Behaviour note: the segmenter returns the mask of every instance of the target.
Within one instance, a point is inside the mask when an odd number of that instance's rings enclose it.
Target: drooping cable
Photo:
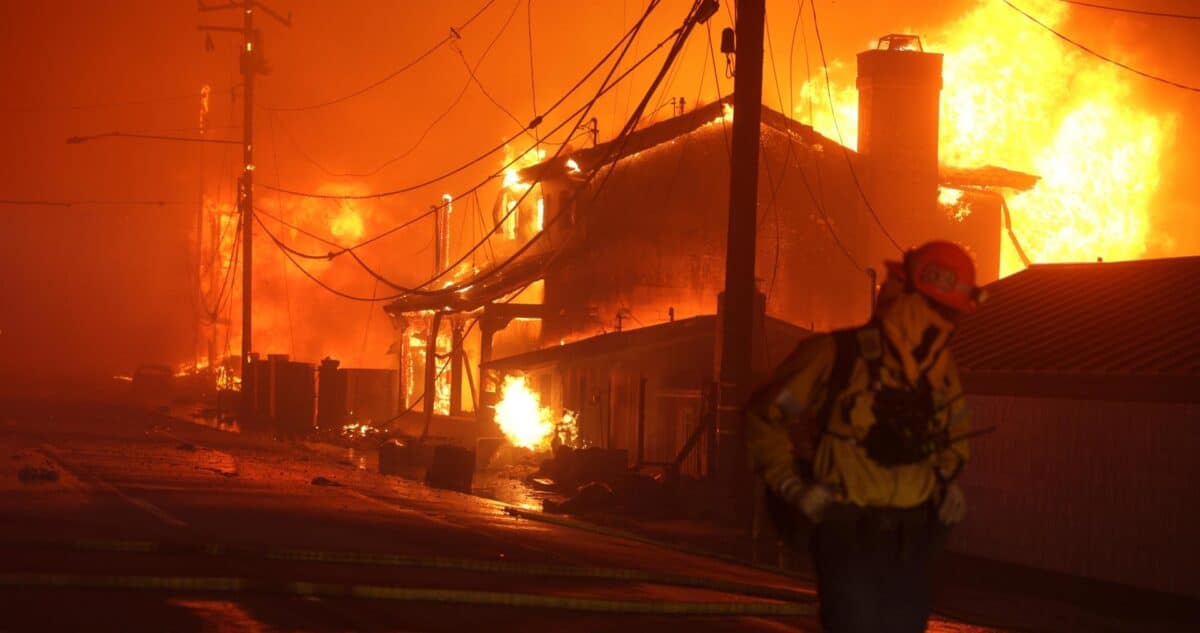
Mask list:
[[[472,76],[487,58],[495,45],[507,30],[515,14],[515,10],[508,17],[472,66],[467,68],[468,75],[461,88],[449,105],[424,127],[415,140],[401,152],[385,160],[373,168],[360,172],[335,171],[318,161],[302,148],[288,128],[280,123],[292,144],[300,155],[327,175],[340,178],[366,178],[374,176],[387,167],[408,157],[422,145],[432,131],[454,111],[462,101],[474,80]],[[461,55],[461,50],[455,45],[455,50]]]
[[[1128,14],[1152,17],[1166,18],[1187,20],[1200,21],[1200,15],[1192,14],[1183,14],[1167,12],[1162,12],[1104,5],[1078,0],[1061,0],[1063,3],[1095,9]]]
[[[291,248],[291,254],[312,259],[330,259],[349,252],[360,265],[364,267],[373,276],[379,277],[378,273],[370,269],[354,254],[355,250],[414,224],[438,211],[441,207],[439,205],[403,223],[352,246],[338,246],[338,250],[322,254],[304,253]],[[595,98],[584,106],[576,110],[574,114],[586,113],[590,105],[609,90],[629,76],[672,38],[676,36],[679,30],[677,30],[662,40],[652,49],[644,55],[615,79],[610,82],[611,76],[605,80],[605,84],[598,92]],[[497,177],[520,159],[519,155],[499,170],[475,186],[454,197],[458,199],[471,194],[477,194],[479,188],[491,180]],[[308,235],[329,245],[336,245],[336,243],[316,236],[310,232],[304,231]],[[481,246],[477,243],[467,254],[469,255]],[[648,9],[652,10],[658,2],[652,2]],[[567,123],[565,119],[555,130],[559,129]],[[329,196],[335,199],[345,199],[340,196]],[[496,225],[498,226],[506,220],[501,219]],[[281,248],[290,249],[281,243]],[[407,289],[416,292],[416,289]],[[394,287],[397,285],[388,283]]]
[[[1009,0],[1001,0],[1015,11],[1058,38],[1095,57],[1144,78],[1191,92],[1200,92],[1200,86],[1193,86],[1146,72],[1109,57],[1067,36],[1016,5]]]
[[[624,142],[644,111],[645,106],[679,52],[681,42],[694,25],[691,20],[695,12],[694,7],[683,26],[672,32],[655,50],[673,37],[675,42],[659,74],[636,112],[637,116],[631,118],[618,136],[622,142],[611,150],[609,156],[624,146]],[[453,291],[474,284],[498,274],[532,247],[562,215],[557,215],[548,222],[543,231],[534,236],[502,262],[467,280],[433,292]],[[631,38],[626,44],[617,61],[610,70],[596,94],[585,106],[575,112],[580,115],[576,122],[577,129],[599,98],[621,79],[636,69],[636,65],[628,69],[614,82],[613,76],[633,41]],[[355,295],[330,287],[301,266],[293,257],[286,247],[266,226],[262,225],[270,238],[304,274],[319,285],[337,296],[358,301],[372,301],[372,299]],[[408,288],[397,294],[374,299],[374,301],[388,301],[409,294],[425,294],[421,289],[434,283],[447,272],[451,271],[481,246],[486,239],[473,247],[457,261],[427,281],[414,288]],[[659,2],[657,0],[650,3],[635,29],[639,29]],[[522,197],[509,212],[510,216],[520,203],[535,187],[535,183],[528,187]],[[588,177],[578,186],[577,191],[588,184],[600,170],[591,171]],[[383,281],[396,288],[400,286],[380,277]],[[655,52],[653,50],[640,60],[639,64]],[[508,216],[507,215],[496,224],[501,225]],[[603,188],[603,182],[596,193]]]
[[[542,122],[535,120],[519,131],[464,163],[448,171],[420,182],[388,190],[363,194],[327,194],[272,186],[267,184],[259,185],[265,188],[300,197],[341,200],[351,199],[356,200],[384,198],[411,192],[430,186],[460,173],[500,151]],[[584,84],[616,51],[622,43],[637,33],[644,21],[643,19],[621,39],[595,66],[543,113],[543,117],[556,109]],[[615,85],[629,76],[631,72],[647,60],[675,35],[671,34],[666,37],[653,49],[642,57],[612,84]],[[552,135],[563,127],[580,112],[589,106],[585,104],[567,116],[548,135]],[[516,162],[519,157],[492,174],[486,181],[503,175],[503,171]],[[658,6],[658,0],[650,3],[651,8]]]
[[[825,54],[814,1],[809,3],[814,25],[814,31],[817,41],[823,68],[826,89],[832,119],[838,138],[839,144],[850,174],[860,198],[876,223],[885,236],[897,250],[903,252],[903,248],[900,244],[891,234],[871,203],[859,179],[848,149],[845,144],[838,122],[829,75],[829,66]]]
[[[283,107],[273,106],[266,107],[267,110],[279,112],[293,112],[311,110],[322,108],[337,104],[354,98],[372,90],[400,75],[419,64],[445,45],[460,38],[460,33],[479,17],[493,4],[496,0],[488,0],[469,18],[457,27],[451,27],[447,35],[413,59],[381,78],[363,87],[342,96],[316,103],[300,106]]]

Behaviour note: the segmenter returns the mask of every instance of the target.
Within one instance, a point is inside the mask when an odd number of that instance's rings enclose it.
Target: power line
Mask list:
[[[716,54],[712,41],[712,32],[711,23],[706,25],[708,35],[708,39],[709,56],[712,62],[712,69],[714,80],[714,89],[720,102],[724,100],[720,87],[720,80],[717,68]],[[732,161],[732,150],[730,145],[729,132],[728,126],[724,116],[721,116],[721,123],[724,143],[726,148],[727,161]]]
[[[400,153],[387,159],[374,168],[364,172],[335,172],[316,160],[300,146],[288,127],[280,123],[289,139],[300,155],[326,174],[335,177],[349,177],[364,178],[374,176],[390,165],[407,157],[420,147],[432,130],[454,111],[461,102],[473,81],[472,67],[467,67],[468,76],[458,94],[448,106],[425,127],[412,144]],[[480,67],[509,26],[520,0],[513,10],[474,64],[475,72]]]
[[[88,206],[161,206],[191,204],[179,201],[153,200],[103,200],[99,199],[65,200],[25,199],[0,199],[0,205],[19,206],[42,206],[65,207]]]
[[[801,180],[813,206],[820,214],[823,220],[822,224],[838,250],[857,271],[865,274],[865,269],[849,250],[834,227],[833,222],[826,209],[823,202],[813,191],[803,166],[799,163],[797,167],[800,172]],[[798,31],[803,12],[805,0],[801,0],[798,5],[789,48],[789,109],[794,109],[792,81],[792,66],[794,55],[795,36]],[[770,38],[769,26],[766,31],[777,93],[781,90],[776,71],[777,67]],[[792,155],[793,142],[790,133],[786,132],[788,147],[788,158]],[[786,160],[783,171],[780,177],[780,183],[784,180],[788,164]],[[772,179],[768,162],[767,167],[768,180]],[[817,178],[820,179],[819,164],[817,170]],[[776,265],[778,265],[778,240]],[[773,287],[775,274],[773,271],[772,282]],[[780,93],[779,98],[782,106],[783,101]],[[774,205],[774,192],[771,204]],[[805,50],[807,59],[807,43]]]
[[[1009,0],[1002,0],[1005,4],[1028,19],[1057,37],[1087,53],[1100,59],[1144,78],[1192,92],[1200,92],[1200,87],[1185,84],[1140,70],[1104,55],[1061,33],[1014,4]]]
[[[381,274],[371,267],[354,251],[346,250],[353,261],[378,283],[382,282],[398,290],[415,294],[429,295],[436,294],[436,292],[401,286],[394,284]],[[276,246],[290,255],[304,259],[313,260],[322,260],[331,261],[344,251],[332,251],[322,254],[302,251],[285,243],[275,236]],[[285,221],[281,218],[270,214],[256,208],[256,212],[261,213],[267,217],[277,221],[282,225],[324,242],[325,240],[306,230],[294,224]]]
[[[615,157],[622,152],[643,114],[647,105],[680,52],[682,44],[695,26],[697,12],[704,0],[698,0],[689,12],[682,25],[674,31],[675,41],[667,56],[662,67],[625,125],[614,140],[606,159],[598,164],[603,165],[611,161],[611,165],[604,178],[592,193],[592,201],[596,200],[615,170],[618,161]],[[549,233],[549,229],[565,216],[570,215],[561,213],[548,221],[541,231],[532,237],[505,260],[492,268],[477,275],[464,283],[471,286],[497,274],[514,262],[540,239]],[[577,185],[576,192],[589,185],[603,167],[599,167],[589,174],[587,178]],[[657,3],[652,2],[643,16],[643,22]],[[542,265],[544,270],[558,257],[555,255]],[[603,89],[592,99],[592,105],[603,95]],[[622,57],[632,43],[632,39],[622,53]],[[609,76],[616,70],[615,65]],[[461,287],[462,283],[454,286]],[[532,190],[532,186],[526,193]]]
[[[329,245],[337,247],[339,251],[332,251],[322,254],[302,251],[285,243],[276,236],[271,236],[278,248],[287,254],[304,259],[331,261],[344,252],[349,253],[353,261],[378,283],[382,282],[398,290],[415,294],[429,295],[436,294],[436,292],[395,285],[370,266],[359,256],[354,251],[345,249],[336,243],[325,239],[295,224],[286,221],[257,207],[255,212],[260,213],[286,227]]]
[[[792,144],[790,134],[786,129],[784,133],[787,138],[785,158],[778,183],[773,179],[769,161],[763,160],[771,196],[768,207],[774,217],[775,240],[771,278],[765,295],[769,298],[773,291],[779,268],[781,251],[781,231],[780,212],[777,204],[779,190],[786,178],[792,157]],[[778,66],[775,55],[769,20],[769,13],[764,6],[763,15],[767,49],[771,63],[772,76],[781,110],[785,107],[782,90],[778,74]],[[790,114],[785,116],[790,119]]]
[[[295,340],[294,323],[289,283],[288,268],[286,262],[281,262],[283,266],[283,284],[285,292],[285,302],[287,310],[290,348],[288,353],[295,354]],[[278,185],[280,178],[280,163],[278,157],[278,145],[275,122],[278,117],[277,113],[271,113],[268,120],[271,137],[271,148],[275,179]],[[275,195],[276,208],[282,220],[283,212],[281,195]]]
[[[343,246],[333,241],[307,230],[300,226],[290,222],[286,221],[281,217],[270,213],[258,207],[255,212],[262,214],[286,227],[296,231],[329,246],[332,246],[340,250]],[[306,256],[307,258],[316,259],[331,259],[331,254],[316,256]]]
[[[438,205],[399,225],[388,229],[368,239],[351,246],[346,247],[338,246],[339,250],[331,255],[322,256],[328,258],[335,257],[347,252],[352,253],[356,250],[410,226],[423,219],[437,212],[442,206]],[[614,80],[610,83],[611,73],[596,96],[597,99],[629,76],[673,37],[677,35],[680,29],[677,30],[662,40],[652,49],[644,55]],[[518,161],[521,155],[519,155],[498,170],[476,185],[453,197],[458,199],[476,192],[484,185],[502,174],[507,169]],[[361,196],[345,196],[321,194],[297,194],[312,197],[330,199],[357,199]],[[573,112],[572,116],[588,110],[595,99]],[[550,133],[552,134],[566,125],[569,119],[565,119]],[[658,2],[651,2],[650,8],[657,6]],[[264,184],[262,186],[269,189],[274,189],[270,185]],[[376,194],[365,197],[383,197]],[[282,191],[286,193],[293,193],[287,190]],[[564,100],[560,99],[559,104]],[[574,131],[571,136],[575,136]]]
[[[1065,3],[1080,6],[1096,9],[1136,15],[1155,17],[1189,20],[1200,20],[1200,15],[1181,14],[1166,12],[1159,12],[1144,10],[1103,5],[1077,0],[1061,0]]]
[[[153,134],[131,133],[115,131],[103,133],[67,137],[66,144],[79,144],[93,140],[112,137],[170,141],[190,142],[214,144],[241,145],[241,141],[226,139],[212,139],[200,137],[189,137]]]
[[[2,107],[0,111],[7,112],[35,113],[40,112],[72,111],[116,108],[143,105],[151,105],[196,99],[197,94],[158,97],[123,101],[86,104],[48,105],[21,107]],[[235,88],[227,88],[219,91],[210,92],[210,95],[232,94]]]
[[[418,190],[430,186],[457,174],[478,163],[500,150],[526,133],[522,130],[468,161],[448,171],[420,182],[388,190],[363,194],[325,194],[317,192],[305,191],[263,184],[264,188],[294,196],[317,199],[338,200],[357,200],[376,199],[394,196]]]
[[[814,2],[810,2],[809,5],[814,24],[814,32],[817,40],[822,62],[827,96],[828,97],[831,116],[842,152],[851,176],[859,195],[870,214],[885,236],[898,251],[905,251],[887,229],[868,198],[860,182],[848,149],[845,145],[837,120],[836,109],[834,102],[829,75],[829,68],[823,47],[823,43],[819,29],[819,25]]]
[[[304,111],[322,108],[349,100],[365,93],[387,82],[419,64],[439,49],[454,40],[461,39],[460,33],[464,30],[492,5],[495,0],[487,0],[482,7],[458,27],[450,27],[448,34],[424,52],[387,75],[359,89],[340,97],[321,102],[303,106],[283,107],[268,107],[267,110],[289,112]]]
[[[495,106],[526,132],[536,126],[532,124],[526,127],[524,123],[502,104],[490,93],[479,79],[475,71],[467,61],[460,47],[454,46],[453,48],[461,60],[464,67],[467,71],[470,78],[476,85],[484,96]],[[505,29],[515,15],[520,6],[520,0],[517,1],[513,8],[505,23]]]
[[[619,67],[630,47],[636,40],[636,34],[642,27],[648,17],[659,4],[659,0],[652,0],[648,5],[644,14],[631,30],[632,36],[627,39],[623,49],[601,84],[600,88],[584,107],[573,113],[579,115],[570,134],[574,135],[579,129],[591,110],[603,95],[607,89],[617,82],[612,82],[614,74]],[[436,272],[429,280],[419,285],[414,289],[407,289],[379,276],[373,271],[369,271],[385,283],[398,290],[415,294],[437,294],[446,291],[446,287],[431,292],[419,290],[432,284],[466,260],[486,242],[486,240],[477,243],[469,249],[457,260],[447,266],[444,270]],[[544,227],[542,231],[529,240],[511,256],[503,262],[465,282],[451,285],[455,289],[474,284],[496,274],[513,262],[544,234],[560,215],[553,219]],[[544,173],[542,171],[511,206],[505,215],[496,222],[493,232],[501,226],[518,210],[525,199],[529,197],[535,188],[539,185]],[[678,51],[678,40],[684,27],[681,27],[672,33],[677,39],[669,54],[666,63],[668,68]],[[639,117],[652,93],[661,80],[661,72],[646,98],[640,106],[638,111]],[[626,140],[633,127],[632,123],[627,123],[617,138]],[[576,191],[580,189],[591,181],[599,170],[595,170],[587,178],[577,186]],[[558,148],[550,160],[556,160],[566,148],[565,144]],[[352,256],[358,259],[357,255],[351,252]],[[626,75],[634,69],[630,68]]]
[[[480,248],[487,238],[473,247],[457,261],[425,282],[398,294],[375,300],[380,301],[395,299],[408,294],[437,294],[473,285],[498,274],[514,262],[534,245],[564,214],[558,214],[544,226],[542,231],[532,237],[502,262],[468,280],[442,288],[432,292],[419,290],[436,281]],[[609,153],[609,158],[622,149],[662,78],[678,54],[681,42],[692,29],[695,10],[694,6],[683,25],[675,30],[667,39],[674,37],[675,41],[661,70],[635,112],[614,141],[613,148]],[[582,108],[576,111],[580,116],[575,125],[576,130],[598,100],[614,84],[613,76],[634,39],[630,37],[616,62],[610,70],[594,97]],[[323,283],[300,265],[265,225],[261,225],[278,247],[285,250],[285,256],[309,278],[330,292],[341,297],[361,301],[372,301],[333,288]],[[507,215],[498,222],[498,227],[513,213],[536,186],[536,182],[529,186]],[[651,1],[642,17],[631,32],[636,33],[658,4],[658,0]],[[593,170],[576,188],[577,192],[591,182],[601,169]],[[615,162],[593,195],[593,200],[603,188],[615,167]],[[384,282],[398,289],[402,287],[379,276]],[[636,65],[626,71],[621,78],[626,76],[635,69]],[[655,51],[650,51],[639,63],[649,57]],[[555,157],[564,150],[562,146],[556,153]],[[621,141],[619,147],[615,141]],[[357,255],[350,251],[357,260]]]
[[[288,260],[309,279],[327,291],[337,296],[354,301],[375,303],[392,300],[401,296],[404,293],[381,297],[366,297],[354,295],[334,288],[324,282],[301,265],[294,257],[291,251],[266,225],[259,217],[260,213],[254,213],[254,219],[267,236],[281,251]]]
[[[538,118],[537,97],[535,75],[534,52],[533,30],[532,19],[532,0],[526,0],[527,18],[528,52],[530,76],[531,101],[534,118]],[[537,136],[535,129],[535,137]]]
[[[302,191],[262,184],[262,187],[295,196],[319,199],[353,200],[372,199],[394,196],[424,188],[458,174],[503,149],[531,129],[539,125],[543,117],[557,108],[572,94],[579,89],[612,54],[619,48],[622,43],[639,29],[644,19],[632,29],[586,74],[539,117],[524,126],[522,130],[505,139],[500,143],[458,166],[437,176],[429,178],[424,181],[388,190],[363,194],[330,194]],[[661,41],[657,45],[617,78],[612,85],[620,83],[671,39],[676,33],[672,33]],[[551,135],[566,126],[570,119],[587,107],[586,104],[570,114],[550,132]],[[506,166],[486,179],[484,183],[503,174],[503,170],[515,163],[516,158]],[[608,91],[613,86],[606,86],[601,94]],[[657,6],[659,1],[655,0],[650,6]]]
[[[218,293],[216,298],[213,302],[213,308],[209,310],[207,298],[203,296],[200,297],[206,314],[214,323],[218,321],[221,312],[226,305],[233,305],[228,301],[232,296],[232,290],[236,277],[235,273],[240,260],[240,246],[241,230],[235,231],[228,262],[226,266],[224,278],[218,287]],[[219,254],[219,247],[224,242],[223,231],[218,237],[217,242],[213,244],[214,257]],[[243,218],[239,215],[238,229]]]

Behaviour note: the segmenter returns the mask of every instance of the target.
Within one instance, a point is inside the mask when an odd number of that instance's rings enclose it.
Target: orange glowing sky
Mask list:
[[[0,207],[0,370],[126,372],[139,361],[182,361],[197,346],[190,239],[201,199],[229,204],[238,158],[224,147],[112,140],[67,146],[66,136],[112,131],[196,132],[202,85],[210,85],[209,136],[237,137],[241,106],[228,92],[237,81],[235,39],[215,34],[216,50],[206,54],[197,23],[234,23],[231,15],[196,13],[194,3],[131,0],[109,3],[63,1],[0,4],[0,56],[7,82],[0,125],[7,149],[0,184],[4,198],[57,200],[128,199],[178,201],[171,206]],[[513,133],[516,124],[469,81],[457,52],[445,46],[411,70],[360,97],[321,110],[258,114],[256,176],[260,181],[309,190],[369,191],[404,185],[440,173]],[[265,106],[316,103],[351,92],[384,76],[432,44],[482,5],[482,0],[395,3],[278,1],[296,17],[290,31],[263,19],[262,30],[273,72],[260,80],[259,101]],[[513,15],[477,73],[491,95],[523,122],[555,100],[609,47],[645,4],[637,0],[526,1],[495,0],[457,44],[472,64]],[[334,353],[354,364],[382,366],[391,335],[386,319],[365,305],[334,298],[306,282],[260,239],[256,291],[264,303],[260,327],[270,328],[273,344],[308,361]],[[1170,122],[1157,146],[1163,155],[1144,227],[1145,251],[1109,257],[1200,253],[1193,207],[1195,150],[1174,140],[1197,137],[1198,96],[1125,75],[1103,109],[1081,113],[1101,127],[1133,112]],[[1120,60],[1186,83],[1200,84],[1200,72],[1182,51],[1193,50],[1198,25],[1060,7],[1049,0],[1024,1],[1032,9],[1060,12],[1058,27]],[[941,44],[965,50],[968,36],[951,28],[978,4],[972,0],[917,4],[900,0],[819,0],[817,6],[827,56],[852,68],[853,55],[884,33],[913,31]],[[259,206],[342,239],[373,233],[425,211],[447,191],[457,193],[500,165],[500,154],[437,186],[377,202],[352,205],[296,200],[259,190]],[[1044,58],[1058,49],[1031,30],[993,33],[1006,61],[991,71],[1013,76],[1011,100],[1044,96],[1019,117],[991,122],[1010,137],[1038,133],[1039,108],[1061,112],[1072,91],[1057,89],[1085,79],[1092,63]],[[792,45],[797,3],[768,0],[770,44],[763,95],[767,105],[786,112],[796,107],[805,80],[820,67],[807,10]],[[708,31],[697,30],[662,96],[703,103],[732,90],[721,58],[715,74],[708,59]],[[424,225],[364,250],[364,258],[401,282],[419,281],[430,274],[432,227]],[[597,105],[602,139],[616,129],[649,79],[649,68]],[[346,261],[311,265],[326,280],[357,295],[383,291]],[[649,21],[640,46],[647,46],[673,29],[689,4],[686,0],[665,0]],[[1006,146],[988,161],[1049,173],[1042,158]],[[1021,82],[1021,53],[1043,51],[1036,86]],[[1139,2],[1147,9],[1189,11],[1194,2]],[[714,46],[731,15],[724,7],[711,21]],[[536,92],[530,87],[529,23],[532,27]],[[462,93],[462,101],[422,137],[422,133]],[[316,251],[319,245],[295,235],[297,246]],[[373,176],[345,177],[330,174],[377,170]],[[582,91],[563,106],[567,112],[583,102]],[[480,196],[486,208],[495,189]],[[1140,139],[1137,126],[1122,129]]]

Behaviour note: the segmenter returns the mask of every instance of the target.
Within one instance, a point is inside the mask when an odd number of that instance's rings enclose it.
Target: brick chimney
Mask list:
[[[868,198],[895,238],[906,247],[928,238],[932,228],[929,223],[936,217],[938,189],[938,145],[943,55],[924,52],[918,36],[892,34],[880,38],[876,48],[858,54],[859,129],[858,134],[858,149],[866,166],[865,184]]]

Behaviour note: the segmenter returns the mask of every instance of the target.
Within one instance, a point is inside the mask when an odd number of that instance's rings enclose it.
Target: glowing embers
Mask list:
[[[361,438],[376,434],[380,431],[368,422],[356,421],[344,425],[341,430],[342,435],[347,438]]]
[[[223,364],[216,367],[214,374],[217,389],[225,391],[240,391],[242,384],[242,378],[234,373],[233,369]]]
[[[514,241],[541,232],[545,224],[545,205],[541,184],[524,181],[519,174],[521,170],[541,163],[546,158],[546,151],[541,149],[531,149],[514,159],[512,153],[506,153],[505,167],[499,206],[496,210],[497,220],[501,226],[501,231],[505,238]]]
[[[971,11],[925,38],[925,51],[944,53],[939,152],[941,163],[958,167],[1002,166],[1042,176],[1035,188],[1009,197],[1013,225],[1033,262],[1085,261],[1134,258],[1145,255],[1151,222],[1150,207],[1160,183],[1159,161],[1175,128],[1174,116],[1152,112],[1132,97],[1135,79],[1120,69],[1084,53],[1028,21],[999,0],[980,0]],[[824,81],[820,76],[802,87],[795,114],[825,135],[856,148],[858,108],[851,67],[831,62],[834,123]],[[1055,0],[1028,0],[1026,8],[1051,27],[1063,26],[1070,6]],[[1020,269],[1020,259],[1005,240],[1002,253],[1001,274],[1010,274]]]
[[[444,323],[438,334],[437,341],[437,353],[435,357],[435,391],[434,412],[440,415],[449,415],[451,400],[451,374],[449,367],[453,345],[452,334],[448,323]]]
[[[199,132],[202,136],[206,133],[207,129],[208,118],[210,110],[210,104],[211,88],[209,84],[205,84],[201,87],[200,94],[199,127]]]
[[[968,200],[965,199],[963,190],[939,187],[938,204],[949,216],[959,222],[965,221],[967,217],[969,217],[973,210]]]
[[[520,177],[519,172],[524,169],[538,164],[546,158],[546,151],[542,149],[530,149],[518,157],[514,158],[511,153],[506,152],[505,164],[507,165],[504,172],[503,187],[517,193],[522,193],[530,187],[530,183],[524,182]]]
[[[178,378],[201,374],[210,368],[210,361],[203,357],[195,361],[182,363],[175,367],[174,376]]]
[[[724,103],[722,106],[722,114],[706,124],[707,125],[724,125],[732,122],[734,113],[734,107],[729,103]]]
[[[406,379],[404,384],[406,406],[414,407],[418,400],[425,398],[428,391],[425,381],[427,362],[434,362],[434,379],[433,398],[434,412],[440,415],[449,415],[451,402],[451,388],[452,380],[450,366],[453,347],[453,335],[450,323],[444,320],[440,324],[436,344],[436,349],[433,355],[428,354],[428,333],[432,323],[432,311],[425,311],[417,316],[425,319],[424,323],[417,321],[418,326],[407,329],[405,338],[407,349],[404,359],[405,365],[404,372]]]
[[[237,363],[236,358],[229,357],[214,365],[208,357],[203,356],[194,361],[181,363],[175,366],[173,373],[174,379],[199,379],[210,388],[215,388],[222,391],[239,391],[242,383],[241,377],[237,375],[232,366]]]

